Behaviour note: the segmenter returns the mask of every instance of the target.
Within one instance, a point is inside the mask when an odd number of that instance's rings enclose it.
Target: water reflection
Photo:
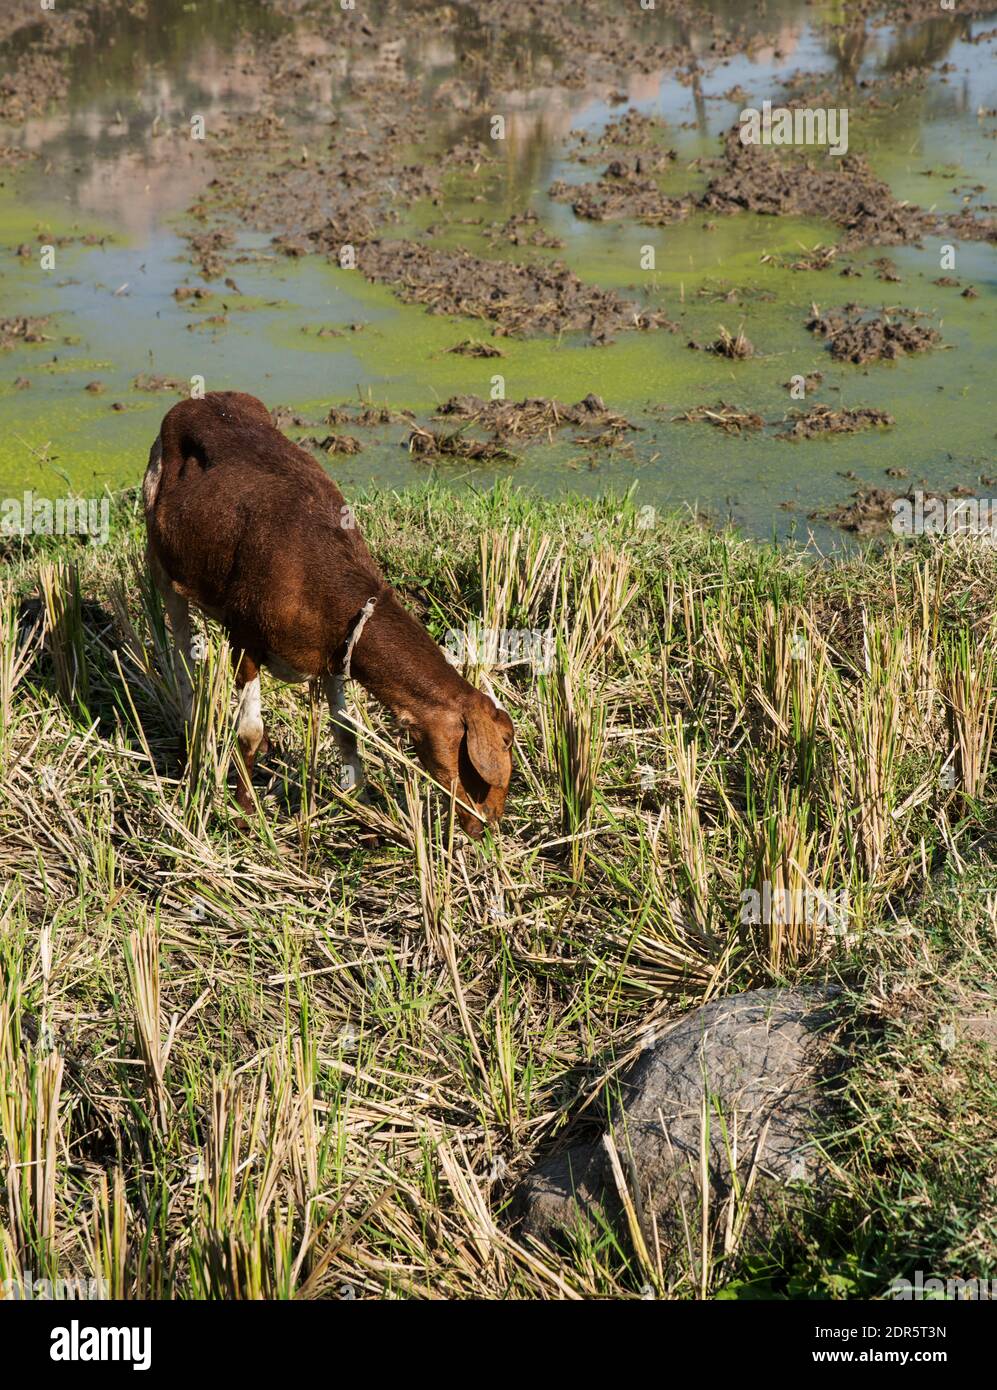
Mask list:
[[[212,131],[270,104],[269,83],[257,60],[261,50],[306,74],[300,113],[303,122],[325,122],[333,109],[349,105],[350,88],[406,78],[412,83],[414,105],[427,114],[439,140],[488,137],[488,113],[498,71],[508,127],[506,198],[518,206],[547,177],[570,130],[606,119],[608,97],[676,119],[680,102],[700,139],[717,130],[709,100],[722,89],[727,72],[741,80],[766,73],[775,87],[797,58],[830,58],[837,79],[854,81],[861,71],[889,73],[942,60],[971,24],[955,15],[885,30],[860,17],[836,30],[812,30],[816,11],[803,0],[776,0],[746,14],[737,0],[713,0],[712,13],[770,42],[749,42],[745,53],[705,77],[694,60],[710,51],[713,30],[661,12],[639,12],[640,33],[654,43],[683,45],[693,56],[687,85],[681,86],[672,70],[631,71],[624,82],[582,86],[577,64],[557,39],[501,22],[499,15],[431,0],[418,8],[425,22],[413,25],[411,3],[393,38],[351,53],[345,44],[351,26],[344,20],[342,47],[315,35],[305,14],[280,13],[250,0],[214,0],[209,6],[180,0],[150,0],[141,13],[96,13],[93,39],[73,54],[73,77],[66,110],[32,118],[4,138],[42,157],[35,166],[33,192],[40,202],[65,197],[83,214],[119,224],[139,238],[192,203],[210,175],[209,163],[189,139],[189,117],[198,113]],[[13,63],[26,37],[23,31],[0,51],[3,61]],[[377,0],[372,9],[380,20],[399,12],[395,0]],[[434,22],[434,13],[445,8],[457,21],[445,33]]]

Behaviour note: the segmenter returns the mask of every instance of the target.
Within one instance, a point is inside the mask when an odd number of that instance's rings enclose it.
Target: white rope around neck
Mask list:
[[[351,678],[351,663],[353,651],[363,631],[366,624],[372,615],[379,595],[372,595],[364,606],[348,640],[340,676],[344,682]]]

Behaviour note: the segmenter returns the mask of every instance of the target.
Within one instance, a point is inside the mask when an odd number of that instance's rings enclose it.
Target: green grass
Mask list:
[[[821,1142],[834,1172],[833,1194],[827,1210],[803,1210],[769,1250],[753,1252],[737,1278],[718,1291],[722,1298],[881,1298],[893,1280],[992,1280],[997,1278],[997,1208],[992,1187],[997,1151],[997,1082],[994,1065],[997,1042],[997,873],[983,850],[938,872],[914,910],[877,934],[843,1003],[852,1015],[848,1070],[836,1098],[839,1107]]]
[[[991,735],[996,552],[961,539],[819,564],[678,518],[648,517],[626,499],[545,501],[506,486],[485,494],[425,490],[357,498],[357,518],[386,572],[439,638],[474,623],[552,633],[554,664],[545,677],[473,653],[473,676],[490,684],[517,724],[516,768],[502,831],[479,848],[452,831],[448,804],[417,769],[385,715],[355,687],[352,696],[377,801],[369,810],[340,795],[327,721],[316,745],[305,695],[264,678],[264,712],[273,749],[255,777],[261,812],[247,834],[237,829],[229,779],[231,684],[220,632],[206,625],[189,776],[178,770],[179,715],[162,614],[141,569],[142,525],[135,493],[116,498],[108,547],[49,537],[8,540],[0,609],[0,1047],[0,1277],[85,1275],[131,1297],[639,1297],[647,1284],[673,1296],[870,1296],[912,1271],[982,1276],[994,1268],[992,1044],[966,1033],[960,1020],[993,1007],[996,892],[982,891],[994,805],[985,756]],[[836,979],[852,1020],[844,1075],[824,1144],[833,1162],[829,1207],[801,1212],[766,1251],[735,1248],[708,1269],[661,1268],[627,1237],[586,1235],[560,1254],[523,1244],[509,1213],[517,1180],[558,1142],[596,1129],[607,1076],[650,1024],[721,993],[801,979]],[[848,932],[745,924],[740,895],[761,882],[848,895]]]

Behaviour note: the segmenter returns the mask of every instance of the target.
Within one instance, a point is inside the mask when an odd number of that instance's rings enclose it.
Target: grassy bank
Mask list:
[[[116,498],[108,546],[48,537],[8,540],[0,613],[0,1142],[4,1171],[0,1274],[100,1276],[113,1292],[140,1297],[569,1296],[695,1293],[699,1271],[656,1268],[610,1238],[558,1256],[520,1243],[507,1211],[517,1181],[541,1154],[599,1123],[603,1087],[654,1024],[710,997],[769,982],[833,978],[842,984],[855,1052],[826,1144],[834,1165],[835,1200],[822,1216],[805,1209],[770,1252],[733,1250],[713,1266],[711,1290],[732,1296],[878,1293],[913,1270],[984,1276],[995,1264],[994,1213],[984,1185],[997,1157],[988,1029],[965,1023],[991,1012],[997,887],[988,888],[985,851],[993,814],[996,552],[963,540],[823,564],[616,502],[544,502],[510,489],[461,498],[435,489],[359,500],[358,520],[388,575],[440,640],[470,627],[549,634],[547,672],[469,652],[468,676],[488,681],[517,724],[517,764],[502,833],[479,849],[451,833],[448,805],[419,772],[380,710],[353,690],[377,802],[362,809],[340,795],[327,723],[316,738],[305,695],[263,679],[271,753],[258,777],[259,823],[240,834],[228,787],[231,682],[220,633],[206,626],[188,775],[178,775],[179,716],[162,615],[141,571],[141,522],[135,495]],[[840,925],[745,921],[743,893],[768,886],[844,905]]]

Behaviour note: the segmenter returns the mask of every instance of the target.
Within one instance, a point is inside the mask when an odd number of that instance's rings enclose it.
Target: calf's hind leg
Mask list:
[[[237,735],[241,759],[236,760],[237,785],[236,800],[241,810],[247,814],[253,812],[251,785],[256,756],[266,753],[268,746],[261,712],[260,673],[258,663],[243,653],[236,668],[235,681],[238,694]]]

